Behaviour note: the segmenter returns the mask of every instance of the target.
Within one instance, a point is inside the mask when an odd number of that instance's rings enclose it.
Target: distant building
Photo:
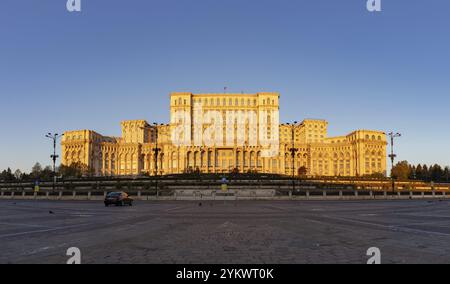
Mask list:
[[[278,121],[279,101],[279,93],[238,94],[208,94],[174,93],[170,95],[171,123],[164,125],[152,126],[144,120],[122,121],[122,137],[107,137],[90,130],[66,131],[62,141],[62,164],[69,165],[75,162],[86,164],[95,174],[108,176],[123,175],[155,174],[157,169],[159,175],[196,171],[204,173],[253,172],[292,175],[306,174],[310,176],[359,176],[380,173],[386,175],[386,136],[384,132],[369,130],[357,130],[345,136],[327,137],[328,122],[324,120],[306,119],[294,126],[285,124],[268,125],[263,134],[278,140],[276,156],[263,155],[265,147],[258,141],[252,142],[250,137],[252,133],[259,138],[263,118],[268,122]],[[214,138],[225,142],[211,145],[196,142],[196,125],[201,117],[203,123],[200,128],[202,132],[212,125],[212,121],[207,119],[206,113],[214,114],[215,120],[227,121],[228,113],[255,112],[254,119],[243,120],[238,118],[237,124],[228,129],[215,127]],[[181,145],[174,143],[174,130],[181,125],[177,121],[181,112],[189,115],[189,129],[184,135],[188,134],[188,142]],[[231,132],[233,136],[232,144],[225,143]],[[155,150],[156,144],[160,150],[155,161]],[[297,149],[293,162],[291,148]],[[237,135],[244,135],[239,143]],[[201,106],[201,114],[195,113],[200,110],[195,106]]]

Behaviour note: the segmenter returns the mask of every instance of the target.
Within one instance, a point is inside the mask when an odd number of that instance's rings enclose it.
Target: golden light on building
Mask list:
[[[172,93],[170,97],[171,124],[152,126],[144,120],[122,121],[122,137],[114,137],[104,136],[91,130],[66,131],[62,143],[62,164],[68,165],[77,162],[87,165],[95,174],[108,176],[123,175],[156,174],[156,167],[159,174],[175,174],[194,171],[205,173],[253,172],[289,175],[293,173],[314,176],[356,176],[369,175],[377,173],[386,174],[386,135],[383,131],[357,130],[345,136],[327,137],[328,121],[307,118],[295,126],[277,123],[275,127],[270,124],[264,129],[264,135],[277,138],[276,157],[263,154],[267,147],[258,141],[252,141],[251,136],[253,132],[259,137],[262,128],[252,128],[252,120],[257,127],[271,121],[278,121],[279,102],[280,96],[276,93],[238,94],[208,94]],[[221,129],[215,128],[215,144],[204,143],[196,134],[198,118],[194,115],[189,119],[189,141],[180,145],[174,141],[174,133],[179,126],[175,122],[180,113],[192,114],[198,111],[195,105],[201,105],[200,117],[208,117],[212,112],[223,121],[227,121],[228,113],[256,113],[254,120],[250,119],[242,124],[242,129],[234,125]],[[207,132],[213,122],[201,123],[201,131]],[[290,149],[294,146],[298,150],[293,161]],[[156,158],[154,149],[157,144],[160,149]],[[239,142],[239,135],[244,132],[245,136]],[[230,132],[233,136],[229,140]]]

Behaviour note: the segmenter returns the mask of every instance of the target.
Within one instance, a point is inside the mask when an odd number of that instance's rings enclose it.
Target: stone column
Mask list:
[[[108,153],[108,167],[109,173],[111,176],[113,171],[112,166],[112,157],[111,153]]]
[[[242,174],[244,171],[244,151],[245,151],[244,147],[242,147],[240,153],[239,158],[238,156],[240,163],[240,168],[239,170]]]
[[[104,152],[106,151],[102,151],[102,155],[101,168],[101,172],[104,177],[106,174],[107,167],[106,163],[106,159],[105,158],[107,154],[107,153]]]

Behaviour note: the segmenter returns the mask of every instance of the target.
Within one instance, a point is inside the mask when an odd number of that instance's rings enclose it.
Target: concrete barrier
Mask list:
[[[275,188],[248,189],[244,190],[230,189],[225,193],[215,187],[212,186],[208,189],[196,189],[192,188],[161,192],[159,196],[150,195],[148,191],[139,190],[130,192],[130,196],[136,200],[219,200],[365,200],[374,199],[378,200],[411,199],[446,199],[450,197],[445,192],[436,192],[412,191],[396,192],[394,195],[387,191],[368,191],[356,190],[352,191],[336,190],[317,190],[312,189],[298,191],[286,190]],[[20,192],[14,191],[1,191],[0,199],[27,199],[50,200],[89,200],[98,201],[103,200],[107,193],[106,191],[79,191],[73,190],[69,191],[59,190],[55,192],[36,193],[24,190]]]

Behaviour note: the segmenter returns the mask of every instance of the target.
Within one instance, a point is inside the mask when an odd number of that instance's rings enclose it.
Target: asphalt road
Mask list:
[[[136,202],[134,207],[104,207],[101,202],[73,201],[24,201],[0,200],[0,263],[63,263],[67,262],[66,250],[70,247],[78,247],[81,251],[81,263],[249,263],[253,264],[272,263],[367,263],[366,251],[370,247],[377,247],[381,250],[381,263],[450,263],[450,201],[405,200],[401,201],[228,201],[203,202],[201,207],[198,202]]]

